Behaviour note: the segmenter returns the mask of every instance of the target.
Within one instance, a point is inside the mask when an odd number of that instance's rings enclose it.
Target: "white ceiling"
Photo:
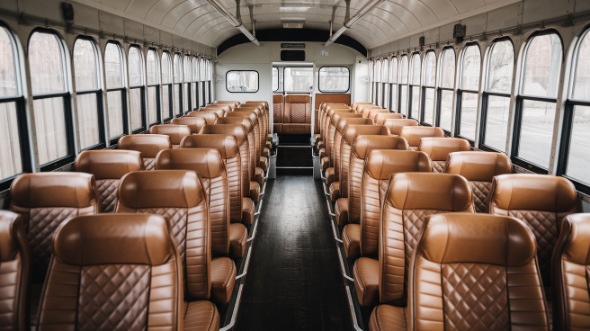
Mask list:
[[[404,37],[517,2],[522,0],[385,0],[344,33],[370,49]],[[73,0],[78,2],[170,32],[215,48],[227,38],[239,32],[205,0]],[[304,20],[304,28],[328,29],[333,7],[337,6],[335,17],[334,32],[343,25],[345,13],[345,0],[241,0],[240,7],[243,24],[251,30],[252,26],[247,5],[253,6],[256,29],[282,28],[282,20]],[[235,15],[236,4],[235,0],[219,0],[228,11]],[[366,1],[360,0],[351,0],[350,14],[352,17]]]

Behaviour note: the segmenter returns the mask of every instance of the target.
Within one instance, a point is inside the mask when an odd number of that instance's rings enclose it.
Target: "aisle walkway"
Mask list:
[[[347,302],[336,251],[320,182],[315,180],[310,176],[283,176],[269,181],[254,247],[238,318],[237,330],[349,330],[351,325]]]

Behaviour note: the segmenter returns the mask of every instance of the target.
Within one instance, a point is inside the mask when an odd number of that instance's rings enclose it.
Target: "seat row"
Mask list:
[[[309,134],[311,130],[312,109],[311,96],[307,94],[298,95],[298,94],[285,95],[279,94],[273,94],[273,132],[279,134]]]
[[[393,303],[402,306],[406,305],[408,282],[407,272],[411,257],[419,239],[424,224],[429,215],[447,212],[490,212],[497,215],[517,217],[529,224],[537,243],[538,258],[546,288],[551,282],[550,256],[559,233],[558,229],[564,216],[578,210],[575,187],[563,177],[536,175],[511,174],[511,163],[505,155],[498,153],[468,151],[470,146],[465,140],[452,138],[424,137],[423,132],[436,132],[438,128],[419,127],[422,131],[406,137],[392,136],[384,125],[355,123],[367,119],[359,117],[338,119],[334,121],[334,113],[324,110],[324,122],[333,121],[335,140],[330,142],[329,135],[321,149],[338,142],[337,132],[343,132],[340,147],[340,197],[335,203],[334,223],[342,230],[341,240],[344,253],[353,264],[352,278],[344,276],[354,281],[358,302],[369,309],[379,302]],[[334,180],[329,190],[325,186],[329,207],[334,201]],[[385,223],[395,224],[395,231],[384,232]],[[394,257],[384,257],[383,252],[388,249],[396,252]],[[418,141],[416,151],[410,150],[408,141]],[[329,132],[329,127],[325,125],[323,133]],[[329,172],[323,180],[329,179]],[[330,159],[331,164],[338,164]]]
[[[11,287],[9,316],[14,329],[25,329],[29,319],[26,310],[32,310],[30,320],[42,329],[57,325],[96,329],[138,325],[165,326],[175,329],[184,322],[185,329],[214,330],[219,328],[219,314],[216,307],[224,309],[231,300],[236,280],[246,274],[237,275],[238,269],[232,258],[239,262],[246,252],[249,230],[255,225],[255,204],[243,195],[244,179],[254,154],[246,143],[248,134],[255,140],[244,124],[211,124],[203,125],[198,135],[186,135],[179,144],[190,148],[172,148],[173,130],[168,134],[140,134],[122,137],[117,150],[83,151],[76,159],[75,172],[23,174],[11,185],[9,210],[0,215],[2,225],[11,237],[4,242],[20,249],[6,249],[6,257],[18,257],[17,262],[0,271]],[[68,297],[79,297],[78,306],[56,301],[73,276],[81,282],[75,288],[67,287]],[[138,214],[161,215],[168,232],[162,232],[162,224],[153,228],[154,216],[134,217]],[[161,245],[151,250],[151,241],[169,241],[168,234],[173,238],[174,249]],[[72,224],[62,247],[57,234],[68,222]],[[248,124],[256,118],[254,111],[240,110],[236,106],[233,113],[243,112]],[[86,220],[71,220],[77,216],[99,214],[86,228]],[[187,129],[188,125],[173,125],[161,127]],[[132,295],[155,292],[142,299]],[[82,239],[75,243],[68,242],[73,235]],[[212,107],[199,112],[216,114]],[[176,271],[169,268],[179,263],[183,266]],[[240,146],[245,153],[243,161],[239,152]],[[261,195],[258,190],[256,202],[260,203]],[[69,321],[71,314],[79,316]],[[263,170],[261,179],[267,178]],[[146,166],[155,170],[145,171]],[[127,242],[132,236],[136,241]],[[142,284],[148,287],[137,289]],[[178,299],[181,304],[173,304]]]

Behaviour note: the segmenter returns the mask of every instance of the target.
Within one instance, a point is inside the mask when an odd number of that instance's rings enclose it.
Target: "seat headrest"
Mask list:
[[[96,204],[96,196],[95,179],[93,175],[85,173],[67,172],[47,172],[45,173],[35,173],[23,174],[17,177],[12,183],[10,191],[11,204],[21,207],[30,208],[58,207],[71,208],[84,208]]]
[[[329,105],[325,107],[325,112],[328,113],[333,110],[336,112],[342,112],[340,111],[349,112],[353,112],[353,109],[350,107],[346,105]]]
[[[154,126],[150,127],[150,133],[159,134],[164,134],[170,136],[170,142],[174,145],[179,145],[182,139],[186,136],[191,135],[191,130],[187,125],[165,124],[154,125]]]
[[[215,101],[214,104],[227,104],[233,107],[236,107],[240,105],[240,102],[236,101],[226,100],[218,100],[220,101]]]
[[[327,113],[327,116],[331,118],[335,113],[353,113],[355,112],[351,109],[345,108],[347,109],[341,109],[335,108],[337,109],[329,109]]]
[[[252,128],[252,122],[249,118],[241,117],[224,117],[222,118],[218,118],[216,124],[239,124],[243,125],[246,129],[249,132]]]
[[[454,152],[449,154],[447,160],[447,173],[451,173],[460,174],[470,181],[476,181],[491,182],[494,176],[502,174],[508,174],[512,172],[512,165],[509,157],[502,153],[478,151],[468,151],[464,152]]]
[[[230,134],[235,136],[239,146],[247,139],[248,133],[247,129],[243,125],[237,124],[220,124],[216,125],[207,125],[202,128],[201,134]]]
[[[470,151],[471,147],[469,143],[466,139],[459,138],[443,137],[425,137],[421,139],[419,147],[420,150],[428,154],[433,161],[446,161],[449,153],[463,151]]]
[[[385,180],[389,179],[390,175],[394,173],[405,172],[432,172],[432,166],[430,158],[424,152],[404,150],[389,150],[384,149],[380,150],[371,150],[368,154],[366,160],[366,172],[373,178],[379,180]]]
[[[418,126],[418,122],[416,120],[410,119],[386,119],[383,124],[384,125],[390,130],[391,134],[398,135],[400,135],[402,128],[408,126]]]
[[[337,126],[338,122],[342,119],[355,118],[362,118],[362,115],[354,113],[333,113],[330,119],[332,125]]]
[[[226,110],[223,108],[205,107],[201,108],[198,111],[204,113],[209,112],[217,114],[218,118],[220,117],[224,117],[226,113]]]
[[[19,239],[15,236],[23,235],[24,240],[24,225],[19,214],[5,210],[0,210],[0,262],[11,261],[15,259],[19,251]],[[18,226],[21,228],[22,232],[17,230]]]
[[[228,104],[213,104],[203,107],[205,109],[222,109],[226,112],[230,112],[232,110],[232,106]]]
[[[227,114],[227,117],[230,118],[234,117],[241,118],[246,118],[250,120],[252,124],[252,127],[254,127],[258,121],[258,117],[255,112],[247,111],[235,111]]]
[[[170,122],[172,124],[183,125],[187,125],[190,129],[192,134],[197,134],[200,130],[202,127],[206,125],[206,121],[204,118],[196,117],[188,117],[184,116],[186,117],[181,117],[172,119]]]
[[[93,265],[122,264],[162,265],[175,255],[175,244],[167,221],[163,216],[152,214],[122,214],[105,214],[78,216],[64,222],[56,230],[53,242],[53,253],[55,258],[67,264],[83,266]]]
[[[387,196],[387,203],[398,209],[426,209],[448,211],[473,211],[472,196],[472,191],[466,179],[460,175],[436,173],[399,173],[394,175],[390,180]]]
[[[505,174],[495,176],[492,182],[492,203],[498,208],[506,210],[533,210],[555,212],[566,212],[576,209],[577,205],[577,192],[573,184],[564,177],[558,176],[531,174]]]
[[[408,142],[409,146],[419,146],[422,137],[444,137],[444,131],[439,127],[417,126],[404,126],[401,130],[399,135],[405,138]]]
[[[560,235],[560,241],[563,240],[565,245],[561,254],[569,261],[582,265],[590,265],[590,214],[586,213],[580,213],[576,214],[571,214],[565,217],[562,223]],[[556,247],[560,247],[559,243]]]
[[[226,134],[200,134],[198,135],[192,135],[184,138],[181,144],[181,148],[196,148],[200,147],[205,148],[214,148],[219,151],[223,159],[229,159],[239,155],[239,147],[238,142],[235,136]]]
[[[356,118],[352,117],[354,118],[341,118],[338,122],[336,126],[337,131],[341,133],[341,134],[344,133],[344,129],[348,126],[353,125],[374,125],[373,120],[369,119],[361,118]]]
[[[400,113],[393,113],[390,112],[386,113],[377,113],[374,120],[376,125],[384,125],[385,121],[388,119],[402,119],[404,118],[402,114]]]
[[[284,98],[285,97],[281,94],[273,94],[273,103],[275,104],[279,103],[281,104],[283,102]]]
[[[104,149],[102,150],[90,150],[82,151],[77,157],[75,161],[75,170],[78,172],[86,172],[94,175],[96,180],[109,179],[119,179],[128,172],[143,170],[143,163],[140,151],[128,150],[120,150]]]
[[[371,150],[380,149],[397,149],[406,150],[408,149],[408,145],[404,138],[391,136],[377,135],[359,135],[355,140],[352,145],[352,152],[357,158],[365,159],[367,155]]]
[[[367,117],[373,119],[374,119],[377,114],[381,114],[381,113],[385,114],[389,114],[390,112],[388,109],[376,108],[372,109],[370,109],[367,113]]]
[[[251,112],[255,113],[258,118],[262,117],[263,116],[263,112],[262,111],[259,107],[255,106],[241,106],[234,109],[234,112]]]
[[[452,213],[431,215],[425,224],[423,234],[417,247],[417,254],[421,254],[427,259],[436,263],[475,263],[488,264],[511,267],[521,266],[529,263],[536,256],[536,247],[535,238],[527,224],[516,218],[483,214]]]
[[[214,125],[218,118],[219,117],[217,113],[213,112],[189,111],[186,115],[186,117],[200,117],[205,119],[207,125]]]
[[[141,152],[142,157],[150,158],[154,158],[160,150],[171,148],[172,147],[169,135],[155,134],[134,134],[132,135],[127,135],[120,138],[118,142],[118,149],[127,150],[133,150]]]
[[[225,169],[222,157],[219,151],[214,148],[180,148],[178,149],[172,149],[161,151],[156,158],[155,169],[160,170],[173,169],[190,170],[194,171],[202,178],[213,178],[220,177],[225,171]]]
[[[134,209],[149,208],[190,208],[199,205],[205,198],[201,182],[195,171],[181,170],[154,170],[148,171],[132,172],[124,176],[121,180],[118,193],[119,199],[119,203],[126,207]]]
[[[311,97],[308,95],[287,95],[285,99],[285,102],[288,103],[310,103],[311,101]]]
[[[343,129],[343,134],[344,140],[347,144],[352,146],[356,138],[360,135],[380,135],[389,136],[389,130],[385,126],[375,125],[348,125]],[[369,120],[368,118],[364,120]]]

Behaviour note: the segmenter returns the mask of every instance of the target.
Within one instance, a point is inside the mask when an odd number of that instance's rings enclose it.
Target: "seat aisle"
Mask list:
[[[259,220],[258,229],[238,318],[237,330],[349,330],[351,322],[337,255],[333,240],[321,184],[310,176],[282,176],[268,182],[265,203]]]

